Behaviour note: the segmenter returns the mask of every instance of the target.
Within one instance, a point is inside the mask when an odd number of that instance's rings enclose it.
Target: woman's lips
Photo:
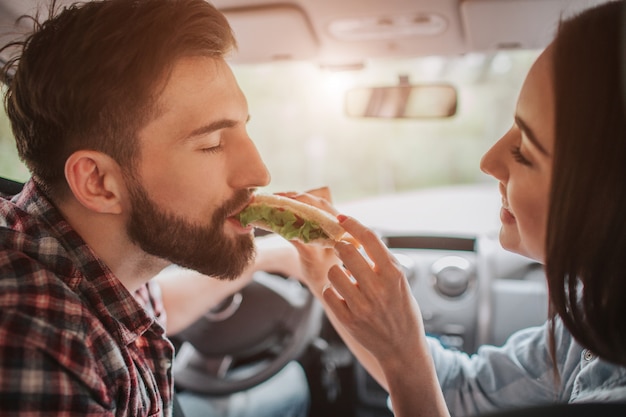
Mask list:
[[[501,208],[500,215],[500,219],[503,224],[512,224],[516,222],[515,218],[511,212],[504,206]]]
[[[502,205],[500,213],[500,219],[503,224],[512,224],[516,222],[515,216],[510,212],[508,200],[505,196],[505,187],[501,184],[500,188],[501,196],[501,205]]]

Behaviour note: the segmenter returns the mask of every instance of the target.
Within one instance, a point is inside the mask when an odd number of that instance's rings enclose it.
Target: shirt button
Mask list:
[[[594,355],[590,350],[586,349],[583,352],[583,357],[585,361],[591,361],[594,357]]]

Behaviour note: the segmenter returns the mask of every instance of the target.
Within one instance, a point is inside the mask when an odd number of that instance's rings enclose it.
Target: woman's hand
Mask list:
[[[344,337],[360,360],[365,360],[368,368],[386,387],[390,393],[395,415],[399,417],[449,416],[426,339],[420,311],[409,284],[398,262],[374,232],[350,217],[339,216],[342,225],[362,246],[364,253],[350,243],[336,243],[335,249],[344,266],[334,265],[328,273],[329,282],[322,294],[326,308],[331,310],[335,321],[340,323],[348,337]],[[359,345],[367,351],[369,356],[359,350]]]
[[[397,355],[413,343],[421,344],[424,333],[420,310],[411,292],[410,286],[398,262],[374,232],[350,217],[340,216],[342,226],[362,245],[365,255],[352,244],[340,242],[335,246],[336,253],[343,262],[343,267],[335,264],[328,273],[329,282],[323,292],[323,298],[328,306],[351,335],[375,356],[379,359]]]

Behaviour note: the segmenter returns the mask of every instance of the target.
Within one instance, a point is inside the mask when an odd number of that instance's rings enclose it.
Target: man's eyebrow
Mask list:
[[[207,125],[202,126],[193,130],[186,135],[184,139],[189,140],[194,138],[200,136],[206,135],[224,128],[229,128],[235,126],[237,122],[233,120],[227,119],[222,119],[213,122]]]
[[[205,125],[193,130],[186,135],[184,139],[189,140],[199,136],[203,136],[222,129],[229,128],[236,126],[239,122],[235,120],[229,119],[220,119],[209,124]],[[249,115],[246,120],[246,124],[250,119]]]
[[[533,131],[529,127],[519,116],[515,116],[515,121],[520,130],[524,133],[536,148],[542,153],[547,156],[549,156],[549,154],[545,148],[537,138]]]

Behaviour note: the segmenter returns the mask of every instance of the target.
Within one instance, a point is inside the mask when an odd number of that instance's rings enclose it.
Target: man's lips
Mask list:
[[[249,232],[253,230],[253,226],[249,225],[244,227],[241,223],[239,219],[239,215],[241,211],[245,209],[251,202],[253,198],[251,196],[250,199],[232,212],[226,219],[226,221],[234,226],[241,231],[245,232]]]
[[[227,217],[228,219],[233,218],[239,221],[238,218],[239,213],[245,209],[252,201],[253,200],[253,196],[249,196],[251,197],[245,202],[237,208],[232,211]]]
[[[225,224],[228,224],[237,231],[237,233],[249,233],[255,228],[251,225],[243,226],[240,220],[239,219],[238,215],[241,210],[235,214],[226,218],[225,220]]]
[[[237,230],[242,233],[249,233],[255,228],[251,225],[243,226],[237,217],[233,216],[226,218],[226,223],[230,224],[231,225]]]

